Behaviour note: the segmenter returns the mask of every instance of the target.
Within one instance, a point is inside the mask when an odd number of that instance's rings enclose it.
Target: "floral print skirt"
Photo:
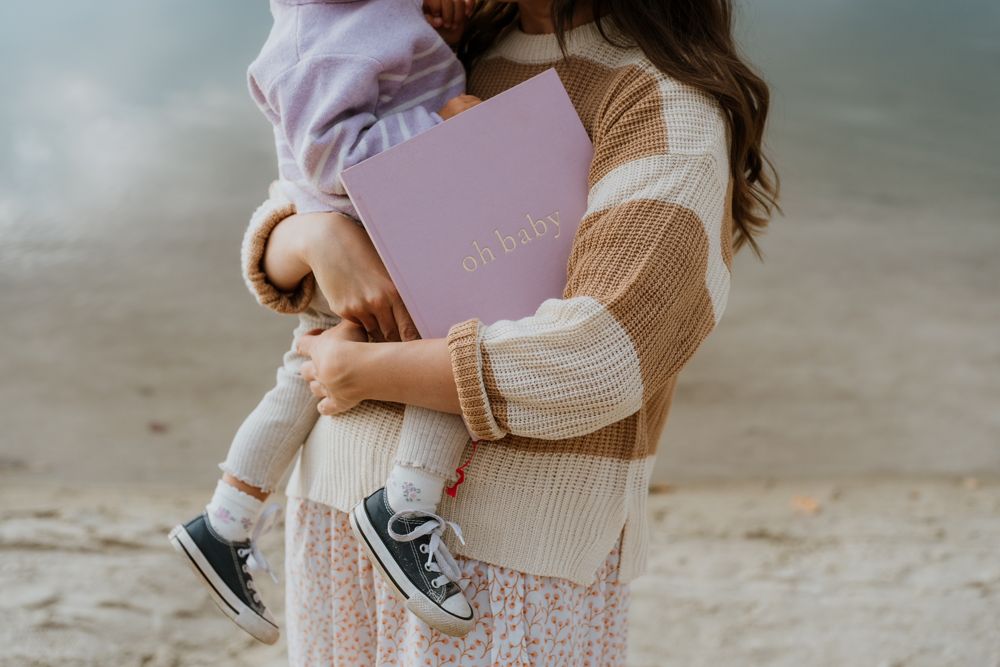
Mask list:
[[[433,630],[408,612],[369,563],[350,528],[348,515],[329,506],[291,497],[288,504],[286,535],[287,608],[285,633],[288,641],[290,664],[295,667],[424,666],[451,665],[476,666],[575,666],[610,667],[625,664],[629,586],[618,581],[618,550],[612,552],[598,572],[595,582],[587,586],[552,577],[536,576],[470,559],[457,558],[466,580],[463,584],[479,622],[465,638],[453,638]]]

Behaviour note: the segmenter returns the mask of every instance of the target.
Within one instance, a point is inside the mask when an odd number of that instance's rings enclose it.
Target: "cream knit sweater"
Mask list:
[[[555,65],[594,143],[588,204],[568,265],[568,283],[562,299],[546,300],[532,317],[488,324],[472,320],[455,325],[447,336],[465,420],[482,441],[456,499],[445,498],[441,514],[463,526],[467,545],[449,544],[454,553],[527,572],[588,583],[618,539],[622,539],[621,577],[627,582],[644,571],[647,539],[646,498],[657,442],[667,416],[678,373],[721,317],[728,295],[732,253],[727,130],[720,108],[711,98],[660,73],[637,48],[618,48],[605,42],[592,23],[569,32],[569,58],[563,61],[554,36],[510,32],[479,62],[469,81],[469,93],[486,98]],[[320,420],[306,444],[288,488],[289,495],[311,499],[345,511],[384,482],[398,441],[403,411],[400,405],[367,401],[345,415]],[[270,230],[294,209],[274,195],[254,214],[244,244],[244,267],[248,282],[261,303],[281,312],[296,312],[309,303],[315,285],[307,280],[296,294],[282,294],[269,285],[259,266]]]

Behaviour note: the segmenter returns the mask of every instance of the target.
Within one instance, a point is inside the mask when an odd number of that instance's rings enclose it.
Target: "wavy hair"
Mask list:
[[[601,18],[597,23],[602,38],[619,47],[638,46],[653,65],[672,78],[712,96],[721,107],[728,125],[731,174],[733,187],[732,202],[735,249],[748,245],[760,256],[756,237],[765,227],[778,206],[779,180],[773,165],[763,150],[763,137],[770,104],[770,92],[767,84],[740,55],[733,34],[733,9],[731,0],[591,0],[593,15]],[[469,70],[498,38],[516,25],[519,13],[515,3],[486,0],[478,3],[467,25],[458,53]],[[566,54],[565,36],[577,11],[584,3],[580,0],[552,0],[551,15],[559,44]],[[616,27],[614,39],[605,28],[608,20]]]

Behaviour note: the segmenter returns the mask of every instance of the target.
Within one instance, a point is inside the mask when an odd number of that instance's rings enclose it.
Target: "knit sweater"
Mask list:
[[[578,230],[567,268],[568,282],[562,298],[545,301],[533,316],[490,324],[472,320],[456,324],[447,337],[464,419],[482,441],[456,499],[446,498],[440,512],[462,526],[467,544],[449,544],[454,553],[527,572],[588,583],[616,542],[621,541],[620,576],[627,582],[645,570],[647,537],[646,499],[658,441],[667,416],[679,372],[721,317],[729,291],[732,250],[731,196],[726,122],[714,99],[657,71],[638,48],[622,48],[606,43],[592,23],[568,33],[568,59],[563,60],[554,36],[508,32],[476,66],[469,80],[469,92],[485,99],[555,65],[596,148],[589,176],[588,208]],[[345,415],[320,421],[308,439],[287,492],[345,510],[384,482],[399,432],[403,410],[400,405],[367,400]],[[260,300],[281,312],[295,311],[308,301],[311,282],[295,294],[282,294],[269,285],[259,266],[269,231],[293,209],[273,196],[254,214],[245,241],[245,276]]]
[[[282,188],[300,212],[336,210],[357,217],[340,179],[341,171],[442,122],[437,112],[449,99],[464,92],[465,72],[458,59],[423,17],[420,0],[270,0],[274,25],[260,53],[248,69],[249,90],[263,113],[273,124]]]

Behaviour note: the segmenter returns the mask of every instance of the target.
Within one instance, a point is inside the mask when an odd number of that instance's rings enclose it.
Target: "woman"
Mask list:
[[[729,0],[521,0],[480,5],[469,21],[460,51],[470,69],[469,93],[485,99],[552,66],[556,67],[595,145],[587,212],[575,239],[563,299],[546,301],[531,318],[488,325],[473,320],[454,325],[446,339],[371,344],[355,342],[347,323],[303,340],[301,351],[313,359],[304,370],[326,413],[311,435],[287,490],[288,637],[292,664],[573,664],[624,664],[629,582],[645,569],[647,486],[678,373],[718,321],[726,304],[732,253],[765,225],[777,196],[761,148],[769,90],[734,51]],[[481,443],[460,490],[460,501],[443,504],[442,515],[462,525],[467,545],[450,544],[459,559],[479,622],[462,640],[433,633],[407,613],[375,576],[350,531],[346,511],[384,482],[400,427],[402,403],[461,414]],[[393,302],[397,299],[374,253],[351,229],[331,226],[322,217],[298,215],[274,197],[257,211],[248,231],[245,269],[258,298],[278,311],[293,312],[306,306],[316,285],[342,275],[355,302]],[[317,277],[290,294],[278,291],[266,278],[268,244],[284,243],[294,227]]]

